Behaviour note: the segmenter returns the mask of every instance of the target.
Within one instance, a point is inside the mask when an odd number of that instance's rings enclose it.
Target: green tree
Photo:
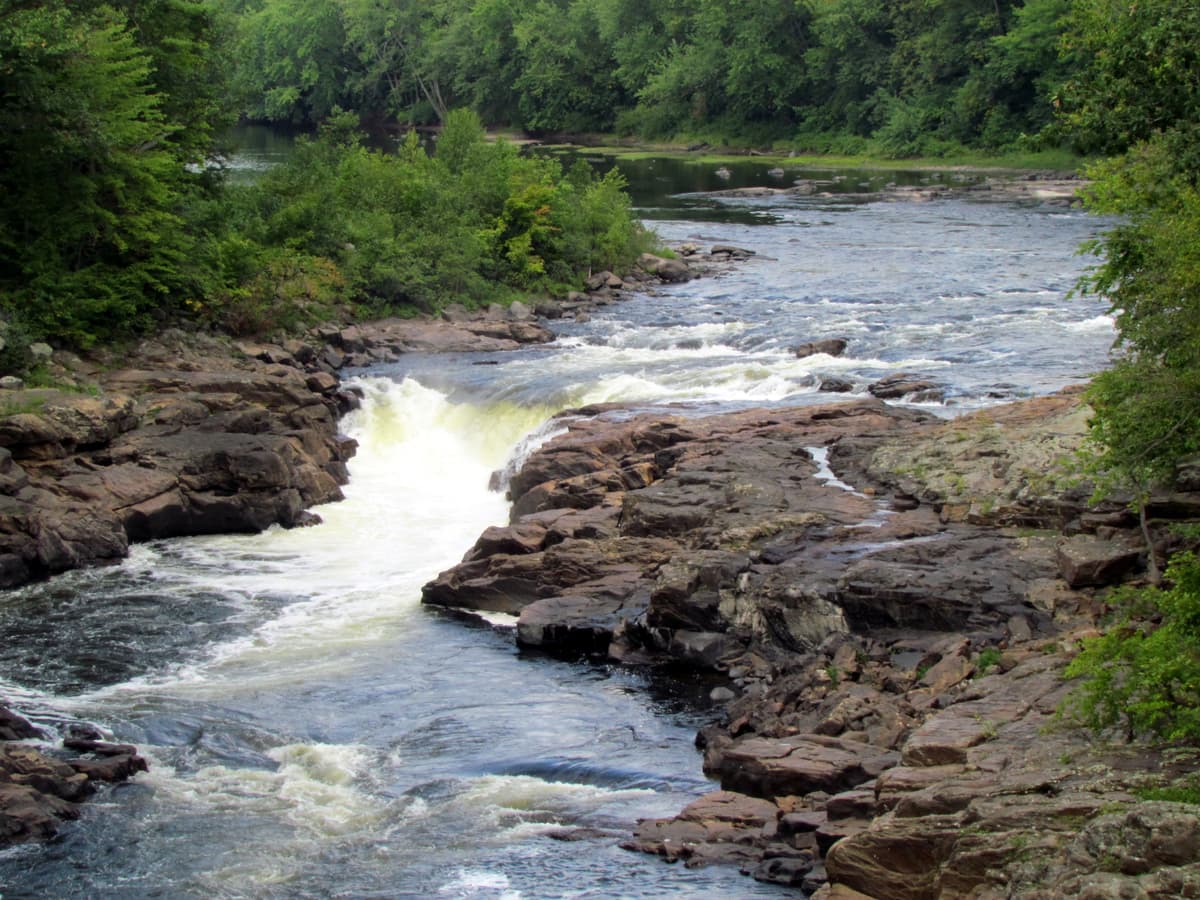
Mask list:
[[[357,110],[359,99],[350,95],[350,84],[356,63],[348,48],[341,6],[332,0],[257,0],[238,11],[235,53],[237,60],[237,85],[249,118],[273,121],[315,124],[323,120],[338,106]]]
[[[175,104],[154,89],[154,55],[142,47],[119,10],[99,5],[87,8],[65,2],[7,5],[0,15],[0,197],[0,301],[9,315],[25,321],[41,334],[78,344],[146,323],[167,303],[199,291],[198,274],[189,264],[190,237],[182,218],[182,209],[197,179],[183,165],[196,159],[198,148],[164,112],[164,105],[186,110],[186,101]]]
[[[1068,79],[1060,94],[1066,132],[1083,152],[1115,155],[1158,135],[1170,142],[1180,170],[1200,171],[1196,154],[1200,124],[1200,5],[1163,0],[1072,0],[1066,38],[1067,46],[1076,56],[1081,66],[1073,78]]]
[[[686,37],[670,46],[640,92],[640,120],[645,128],[663,133],[675,131],[703,131],[713,126],[726,133],[753,132],[782,136],[796,121],[796,110],[805,103],[807,79],[804,56],[811,43],[811,14],[807,5],[796,0],[757,0],[734,7],[716,0],[699,0]]]
[[[601,37],[594,1],[576,0],[567,4],[540,0],[530,7],[523,18],[514,24],[514,35],[523,61],[522,70],[513,84],[522,126],[537,131],[597,131],[611,129],[617,109],[626,102],[615,74],[611,48]]]
[[[1113,365],[1093,379],[1088,396],[1095,412],[1091,426],[1094,468],[1104,490],[1132,489],[1140,509],[1153,487],[1171,482],[1177,461],[1200,451],[1200,239],[1200,192],[1191,172],[1179,172],[1167,139],[1157,139],[1090,170],[1097,180],[1088,194],[1092,210],[1124,218],[1089,246],[1103,260],[1082,282],[1084,288],[1107,298],[1120,336]]]
[[[349,79],[352,95],[358,97],[358,112],[368,117],[387,115],[421,122],[430,118],[441,122],[446,116],[450,106],[441,79],[432,64],[429,47],[430,35],[443,25],[436,3],[397,4],[381,0],[340,0],[348,49],[358,61],[357,73]]]
[[[1114,366],[1094,379],[1089,398],[1095,411],[1092,427],[1097,466],[1105,486],[1133,488],[1136,497],[1144,499],[1153,487],[1170,480],[1175,465],[1183,456],[1200,451],[1200,241],[1200,199],[1197,180],[1200,169],[1200,76],[1196,63],[1200,33],[1200,8],[1154,0],[1129,4],[1086,0],[1075,0],[1070,14],[1070,42],[1086,60],[1084,72],[1065,89],[1064,124],[1080,145],[1121,154],[1089,170],[1095,181],[1087,196],[1090,209],[1122,217],[1122,221],[1089,246],[1102,262],[1081,284],[1109,300],[1119,332]]]

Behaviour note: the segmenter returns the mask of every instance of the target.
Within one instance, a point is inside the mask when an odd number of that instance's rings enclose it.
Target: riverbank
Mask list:
[[[1195,766],[1194,753],[1095,740],[1055,715],[1069,689],[1061,674],[1082,638],[1095,634],[1109,586],[1140,574],[1143,551],[1136,524],[1121,506],[1090,507],[1084,490],[1061,488],[1051,474],[1084,438],[1087,411],[1069,391],[948,421],[870,401],[788,410],[758,410],[702,418],[623,415],[620,410],[585,410],[562,419],[569,431],[540,449],[511,481],[512,523],[486,531],[462,562],[425,587],[425,602],[465,611],[511,614],[521,646],[573,659],[582,654],[626,664],[663,666],[709,680],[725,717],[699,735],[705,771],[722,785],[672,819],[646,820],[624,846],[692,866],[726,862],[761,879],[836,897],[925,898],[952,896],[1119,896],[1198,883],[1200,868],[1195,807],[1138,799],[1146,790],[1171,784]],[[1200,495],[1180,493],[1158,497],[1152,507],[1158,536],[1200,514]]]
[[[453,306],[436,319],[395,319],[319,326],[304,336],[273,343],[240,341],[216,335],[168,330],[131,348],[99,350],[86,358],[59,350],[45,360],[47,371],[62,388],[10,388],[0,393],[6,414],[0,416],[0,588],[11,588],[78,568],[107,565],[123,559],[135,543],[182,536],[259,532],[275,524],[289,529],[321,523],[313,507],[340,500],[357,444],[339,432],[339,418],[358,405],[359,396],[342,388],[340,373],[394,360],[404,353],[502,352],[555,340],[544,322],[565,317],[581,320],[592,310],[664,282],[695,277],[727,265],[740,250],[718,247],[671,260],[648,256],[626,279],[604,271],[590,279],[587,290],[559,299],[472,311]],[[78,802],[94,792],[93,779],[123,780],[146,765],[133,747],[106,744],[98,733],[87,738],[101,743],[85,748],[74,734],[48,734],[13,714],[11,727],[0,734],[0,844],[49,837],[60,822],[78,816]],[[46,741],[62,737],[62,746],[45,754]],[[30,739],[36,746],[4,744]],[[0,696],[0,717],[9,714]]]
[[[634,137],[624,138],[610,134],[546,134],[531,142],[550,147],[580,147],[592,152],[624,158],[678,158],[714,165],[742,162],[748,159],[807,168],[860,169],[903,171],[919,170],[979,172],[1053,172],[1063,176],[1079,172],[1090,160],[1065,150],[1015,151],[996,154],[963,151],[942,156],[918,156],[901,158],[863,153],[821,153],[776,146],[734,145],[704,140],[649,141]],[[490,137],[529,143],[529,136],[497,131]]]
[[[1068,394],[950,421],[870,400],[800,409],[754,410],[704,418],[682,415],[631,416],[621,407],[593,407],[561,418],[570,431],[535,454],[512,482],[515,523],[486,531],[465,562],[426,589],[433,603],[514,614],[518,642],[531,650],[662,667],[706,682],[729,707],[725,724],[705,731],[706,767],[730,789],[689,808],[679,819],[645,822],[629,846],[696,863],[732,861],[765,879],[814,888],[827,870],[837,882],[884,896],[930,896],[958,889],[941,873],[952,870],[992,883],[961,858],[977,850],[1007,877],[1022,861],[1008,845],[1066,846],[1084,817],[1134,799],[1128,788],[1174,771],[1148,748],[1137,764],[1161,769],[1146,776],[1076,735],[1064,743],[1039,739],[1040,780],[1023,781],[1030,735],[1045,722],[1062,688],[1057,675],[1076,638],[1090,631],[1103,598],[1093,583],[1123,577],[1137,561],[1130,522],[1120,510],[1086,511],[1081,493],[1060,490],[1045,473],[1081,436],[1085,414]],[[337,414],[356,400],[341,390],[338,372],[413,351],[498,350],[546,340],[551,332],[534,315],[579,317],[651,283],[602,275],[587,293],[544,306],[327,328],[286,344],[251,344],[169,333],[118,359],[73,362],[78,380],[105,385],[102,394],[45,399],[12,454],[15,500],[39,489],[71,506],[60,536],[93,508],[80,495],[122,485],[132,502],[111,506],[110,530],[215,527],[253,531],[273,515],[305,524],[305,490],[337,491],[353,446],[336,436]],[[923,860],[911,883],[895,885],[873,868],[857,873],[831,849],[834,841],[901,841],[891,830],[901,808],[923,829],[912,842],[941,848],[926,858],[900,842],[897,858]],[[1040,807],[1011,828],[991,819],[974,845],[957,842],[979,824],[976,791],[997,799],[999,810],[1069,791],[1066,813]],[[1188,518],[1191,500],[1183,494],[1161,503],[1161,517]],[[890,777],[931,791],[903,807]],[[711,248],[699,265],[727,265],[736,248]],[[110,391],[128,399],[89,420],[87,403],[108,404]],[[171,485],[141,497],[138,477]],[[60,541],[86,563],[84,541]]]

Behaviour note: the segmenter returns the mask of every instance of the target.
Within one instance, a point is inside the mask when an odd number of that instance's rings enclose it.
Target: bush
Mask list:
[[[258,336],[279,332],[294,332],[331,318],[334,307],[344,285],[344,279],[335,265],[326,259],[281,251],[266,256],[259,271],[248,283],[219,294],[201,308],[210,323],[235,336]]]
[[[239,334],[307,323],[341,297],[374,315],[431,311],[453,301],[471,305],[507,301],[526,292],[558,291],[578,287],[593,270],[628,268],[652,241],[634,217],[622,177],[614,172],[599,179],[585,164],[564,176],[558,161],[524,156],[505,142],[489,143],[475,114],[455,112],[449,116],[436,156],[430,158],[413,132],[394,155],[366,149],[343,127],[327,128],[317,140],[301,141],[291,161],[270,171],[256,186],[231,190],[210,220],[226,224],[227,232],[209,243],[210,270],[220,272],[224,287],[208,305],[210,320]]]
[[[1200,740],[1200,562],[1192,552],[1176,556],[1166,570],[1167,586],[1162,588],[1123,589],[1113,596],[1117,617],[1104,635],[1089,640],[1065,671],[1068,677],[1082,679],[1060,710],[1065,716],[1099,733],[1118,725],[1130,739],[1138,735],[1192,742]]]

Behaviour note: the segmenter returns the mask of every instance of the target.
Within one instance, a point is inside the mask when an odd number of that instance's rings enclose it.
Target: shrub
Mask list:
[[[1166,570],[1166,587],[1128,588],[1114,594],[1115,620],[1102,636],[1088,640],[1066,670],[1066,676],[1081,680],[1059,712],[1098,733],[1117,725],[1123,728],[1128,738],[1141,735],[1193,742],[1200,740],[1200,562],[1192,552],[1176,556]]]

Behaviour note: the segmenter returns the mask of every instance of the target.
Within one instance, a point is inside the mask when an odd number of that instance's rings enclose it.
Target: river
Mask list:
[[[835,375],[863,387],[887,372],[912,371],[945,384],[947,400],[927,407],[945,415],[1075,384],[1103,364],[1114,331],[1097,300],[1068,294],[1086,261],[1074,252],[1100,225],[1079,211],[1046,205],[942,200],[921,204],[808,196],[717,200],[695,192],[723,186],[711,172],[660,160],[629,167],[634,196],[647,219],[666,240],[745,245],[758,255],[727,273],[598,309],[587,323],[562,322],[557,343],[509,354],[423,357],[351,374],[367,401],[342,424],[361,444],[344,502],[323,508],[321,527],[244,536],[172,540],[138,546],[122,566],[69,574],[0,597],[0,696],[52,731],[82,719],[142,748],[152,771],[102,795],[53,843],[0,850],[0,897],[653,898],[776,897],[788,894],[723,868],[690,870],[617,849],[638,817],[670,815],[707,789],[692,736],[709,715],[706,685],[676,684],[639,672],[519,654],[504,627],[464,623],[419,605],[420,585],[460,558],[484,527],[506,520],[506,504],[488,480],[546,437],[545,421],[558,409],[609,400],[695,411],[837,400],[816,390],[819,379]],[[792,345],[823,336],[850,340],[845,357],[794,358]],[[858,186],[862,173],[786,173],[826,179],[832,190]],[[771,183],[765,165],[736,170],[733,183]]]

